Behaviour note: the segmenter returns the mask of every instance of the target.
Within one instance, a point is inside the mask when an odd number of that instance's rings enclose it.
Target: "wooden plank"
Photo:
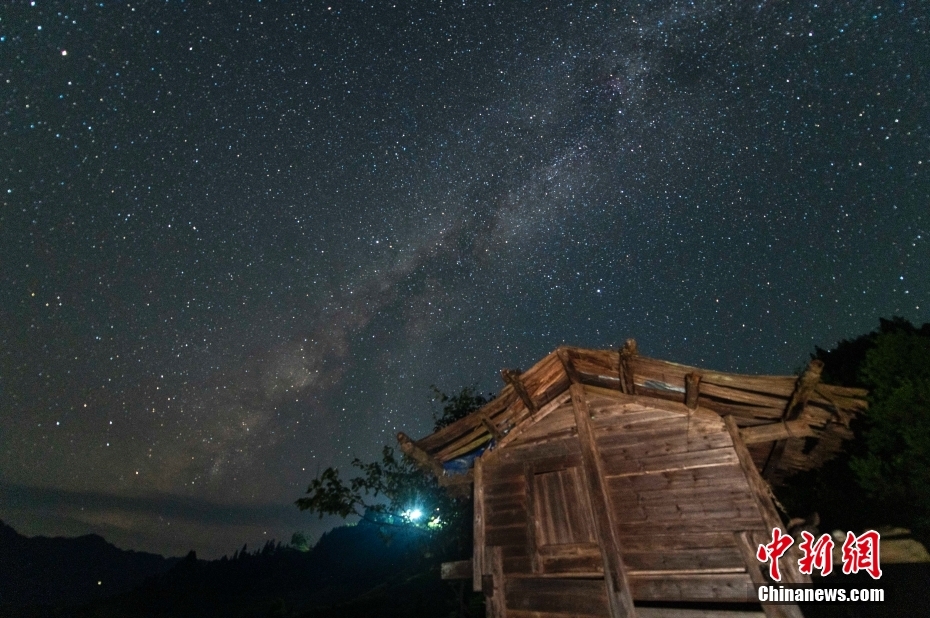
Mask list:
[[[487,528],[495,528],[506,527],[514,525],[526,524],[528,519],[526,510],[522,504],[515,504],[511,508],[503,509],[488,509],[486,517],[486,524]]]
[[[728,403],[737,403],[747,405],[762,407],[782,408],[787,402],[787,398],[762,393],[719,385],[707,382],[702,382],[701,389],[701,395],[706,398],[715,398]]]
[[[638,535],[648,537],[659,535],[671,535],[678,534],[682,535],[701,534],[711,532],[734,532],[739,530],[752,529],[761,527],[761,517],[755,515],[750,517],[723,519],[691,519],[680,521],[673,521],[651,522],[647,521],[625,522],[621,520],[618,526],[618,530],[621,542],[626,543],[633,537]]]
[[[508,526],[488,527],[485,534],[486,547],[497,546],[517,545],[522,546],[526,546],[526,528],[525,524],[521,523]]]
[[[530,396],[521,378],[521,372],[517,370],[503,369],[501,372],[502,379],[513,387],[518,396],[526,408],[530,412],[530,416],[534,416],[538,410],[538,406]]]
[[[469,559],[460,561],[441,563],[441,579],[446,580],[461,580],[473,578],[473,561]]]
[[[660,551],[654,550],[633,552],[626,548],[623,557],[625,565],[631,574],[638,571],[710,569],[746,568],[738,549],[731,544],[725,547],[684,550],[668,550]]]
[[[604,580],[567,579],[559,578],[512,578],[507,581],[506,596],[508,611],[512,610],[589,616],[605,616],[608,611],[608,600]]]
[[[507,618],[506,589],[506,580],[504,575],[503,558],[500,547],[488,547],[489,569],[491,584],[490,597],[486,599],[486,607],[488,618]],[[489,591],[485,590],[486,597]]]
[[[723,497],[720,502],[709,499],[703,502],[690,501],[672,502],[661,504],[624,504],[618,507],[617,514],[625,523],[644,522],[656,523],[665,522],[679,522],[697,520],[723,520],[752,518],[757,514],[757,506],[750,496],[743,498],[741,494],[739,499],[727,499]]]
[[[554,437],[572,435],[575,431],[575,423],[570,404],[566,401],[544,417],[539,412],[537,416],[538,420],[525,428],[517,440],[518,444],[526,444]]]
[[[535,423],[540,422],[570,400],[570,394],[566,392],[553,399],[539,410],[534,417],[528,417],[518,425],[511,429],[509,433],[499,442],[497,447],[494,452],[500,452],[504,447],[521,438],[524,433],[535,425]]]
[[[723,419],[732,437],[735,451],[744,474],[749,484],[752,495],[756,502],[766,528],[770,535],[773,528],[780,528],[785,535],[787,533],[775,508],[772,498],[772,491],[753,463],[747,448],[743,442],[736,421],[730,416]],[[800,573],[797,561],[800,557],[796,544],[789,549],[786,555],[785,563],[780,570],[783,574],[783,579],[788,583],[811,583],[810,576]]]
[[[596,434],[597,440],[604,458],[613,461],[617,459],[635,460],[692,453],[699,453],[731,447],[731,440],[726,432],[710,433],[693,433],[689,434],[687,424],[683,424],[676,427],[661,428],[650,432],[630,432],[626,434]]]
[[[680,608],[658,607],[641,607],[637,609],[640,618],[765,618],[766,615],[761,611],[728,610],[726,609],[702,609]]]
[[[442,477],[444,473],[442,465],[421,448],[417,446],[405,433],[399,432],[397,435],[398,442],[403,453],[416,462],[420,468],[435,475],[437,477]]]
[[[474,487],[473,546],[473,591],[482,591],[482,578],[486,571],[485,566],[485,549],[486,545],[485,532],[485,490],[483,476],[483,465],[482,458],[478,457],[475,461],[473,470],[474,474]]]
[[[609,487],[612,492],[623,492],[634,498],[639,492],[676,490],[680,489],[704,487],[748,487],[739,464],[735,462],[731,464],[674,471],[657,474],[644,474],[609,478]]]
[[[643,356],[638,356],[637,361],[637,372],[653,379],[661,380],[665,377],[669,380],[677,380],[677,384],[683,384],[684,376],[688,373],[696,371],[702,373],[702,383],[713,384],[727,387],[753,391],[788,398],[794,386],[795,378],[788,376],[769,376],[738,374],[704,371],[697,368],[672,362]]]
[[[548,440],[535,442],[527,445],[515,444],[508,449],[498,452],[497,459],[503,463],[520,463],[537,460],[576,455],[581,455],[577,440],[568,436],[558,436]]]
[[[610,618],[636,617],[636,613],[621,557],[622,553],[612,507],[607,489],[603,464],[598,453],[586,400],[586,394],[583,386],[574,383],[570,388],[578,432],[578,439],[582,451],[583,473],[594,516],[595,532],[602,552]]]
[[[530,568],[533,573],[538,573],[542,572],[542,563],[540,557],[537,538],[537,528],[539,525],[539,511],[536,504],[535,475],[532,467],[528,462],[524,466],[524,487],[526,499],[525,517],[526,519],[526,545],[530,560]]]
[[[740,430],[745,445],[766,442],[770,442],[792,438],[799,438],[816,436],[818,432],[812,427],[807,420],[799,419],[796,420],[749,427]]]
[[[621,538],[625,552],[644,552],[649,551],[666,552],[728,548],[732,549],[736,547],[733,532],[715,532],[708,532],[687,534],[683,533],[656,534],[648,536],[633,536]]]
[[[643,489],[635,492],[634,496],[636,501],[644,505],[689,502],[714,501],[721,502],[730,499],[739,499],[752,500],[748,485],[742,477],[731,477],[729,478],[715,478],[711,481],[691,486],[682,485],[661,487],[654,489]],[[620,485],[630,477],[621,477],[615,481]],[[623,488],[619,493],[626,496],[630,496]],[[612,483],[609,484],[612,491],[616,485]]]
[[[605,467],[609,472],[609,476],[628,476],[646,474],[657,474],[706,467],[710,467],[736,463],[738,459],[732,447],[727,447],[702,451],[677,453],[646,458],[638,460],[629,458],[624,454],[605,454],[603,458]]]
[[[729,602],[755,602],[754,589],[747,573],[743,572],[739,573],[715,572],[679,574],[669,572],[635,575],[631,574],[629,579],[633,597],[638,601],[675,601],[708,602],[720,601]]]
[[[754,586],[768,585],[772,583],[763,570],[763,565],[757,558],[755,554],[755,544],[747,531],[741,531],[734,534],[737,548],[746,567],[751,581]],[[797,604],[778,604],[762,603],[763,610],[767,618],[804,618]]]
[[[479,418],[472,413],[416,442],[418,446],[429,453],[434,454],[442,448],[460,440],[467,435],[480,424]],[[490,418],[494,418],[509,406],[511,402],[517,398],[516,394],[511,386],[506,386],[495,399],[479,409]]]
[[[578,555],[574,555],[546,556],[542,557],[542,564],[543,572],[547,574],[552,574],[569,575],[575,573],[596,573],[603,577],[603,561],[599,551],[591,555],[584,554]]]

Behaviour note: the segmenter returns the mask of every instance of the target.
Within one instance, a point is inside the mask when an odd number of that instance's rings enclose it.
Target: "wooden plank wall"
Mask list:
[[[601,460],[630,591],[635,601],[745,602],[752,583],[743,550],[739,545],[740,533],[765,534],[766,523],[742,468],[727,427],[716,413],[703,410],[690,411],[682,404],[661,402],[585,386],[592,431]],[[480,468],[484,545],[500,557],[504,601],[495,600],[509,617],[608,616],[608,600],[601,551],[595,539],[590,500],[581,481],[582,455],[571,402],[557,404],[503,447],[484,455]],[[490,565],[483,566],[484,581],[490,584]]]
[[[745,601],[751,581],[733,533],[745,530],[764,530],[764,523],[740,465],[728,432],[718,414],[699,410],[690,414],[683,404],[655,404],[641,398],[615,395],[588,388],[592,425],[605,468],[612,505],[619,518],[620,545],[635,600]]]

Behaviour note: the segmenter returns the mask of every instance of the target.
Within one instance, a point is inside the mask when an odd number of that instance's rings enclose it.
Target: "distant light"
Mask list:
[[[102,585],[102,581],[99,581],[98,579],[98,585]]]
[[[61,53],[62,56],[67,56],[67,50],[62,50]]]
[[[423,514],[421,510],[419,509],[414,509],[409,512],[409,518],[414,521],[415,521],[421,518]]]

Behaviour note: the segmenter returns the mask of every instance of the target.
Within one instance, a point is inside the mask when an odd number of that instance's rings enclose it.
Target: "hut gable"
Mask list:
[[[849,435],[848,420],[864,409],[864,392],[821,385],[816,363],[800,377],[763,377],[716,373],[637,356],[634,343],[619,352],[560,348],[526,372],[502,371],[505,386],[497,398],[473,414],[415,443],[401,434],[401,446],[452,489],[473,489],[475,502],[474,547],[471,563],[449,571],[469,572],[475,589],[486,592],[489,616],[534,617],[655,615],[655,609],[636,606],[666,602],[747,602],[755,584],[766,583],[766,573],[754,556],[756,546],[770,537],[772,528],[781,526],[766,476],[775,482],[792,471],[813,467],[834,453]],[[791,552],[781,565],[785,582],[807,582]],[[765,606],[766,615],[800,616],[796,605]]]

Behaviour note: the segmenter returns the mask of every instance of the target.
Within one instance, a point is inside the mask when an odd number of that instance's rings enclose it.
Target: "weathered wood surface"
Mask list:
[[[473,470],[475,480],[474,484],[473,511],[473,591],[481,591],[483,576],[486,572],[485,565],[486,532],[485,525],[486,514],[485,505],[485,493],[486,489],[483,474],[483,463],[480,458],[475,463]]]
[[[764,524],[764,528],[770,536],[773,528],[780,528],[783,533],[787,534],[774,505],[771,488],[762,477],[757,468],[753,463],[748,451],[742,440],[739,429],[733,417],[725,417],[726,426],[731,435],[738,458]],[[788,551],[783,559],[779,562],[783,580],[787,583],[811,583],[810,576],[800,573],[798,566],[798,560],[800,556],[797,542]],[[756,526],[750,529],[758,529]]]
[[[763,565],[757,558],[755,553],[757,545],[753,541],[753,535],[745,531],[735,533],[737,548],[747,569],[750,579],[754,586],[766,585],[774,583],[767,577],[767,565]],[[804,618],[797,604],[770,604],[766,603],[762,605],[766,618]]]
[[[673,571],[649,574],[641,574],[631,573],[629,579],[631,590],[634,598],[639,601],[652,601],[733,602],[743,602],[752,601],[753,587],[746,570],[742,572],[726,572],[682,573]]]
[[[542,546],[587,543],[595,543],[597,539],[590,501],[578,468],[573,467],[566,469],[537,474],[533,474],[532,482],[536,511],[529,514],[536,520],[536,528],[539,533],[538,543]]]
[[[535,415],[538,409],[537,404],[529,394],[522,380],[520,372],[515,370],[503,369],[501,375],[504,381],[512,386],[527,410],[529,410],[531,416]]]
[[[742,427],[783,421],[786,409],[799,410],[797,419],[806,419],[816,429],[818,442],[811,452],[804,452],[806,435],[789,436],[770,460],[768,476],[776,482],[793,471],[816,467],[834,455],[851,436],[847,426],[852,418],[866,408],[865,390],[837,387],[808,381],[809,388],[798,390],[798,379],[790,376],[751,376],[713,372],[637,355],[634,346],[627,346],[620,352],[563,347],[550,354],[504,387],[497,398],[482,408],[479,414],[469,416],[415,443],[434,460],[441,464],[478,448],[496,436],[501,443],[509,439],[507,433],[523,423],[565,391],[572,381],[673,402],[710,409],[719,414],[736,416]],[[700,375],[699,385],[689,394],[688,375]]]
[[[578,432],[578,440],[581,446],[584,478],[594,517],[595,531],[598,543],[602,551],[608,604],[611,618],[623,618],[636,616],[631,593],[622,560],[622,549],[620,545],[614,512],[615,508],[611,503],[606,483],[603,463],[600,458],[591,423],[584,386],[573,384],[570,388]]]
[[[642,607],[637,609],[640,618],[765,618],[765,614],[761,611],[730,610],[724,609],[700,609],[680,608],[658,607]]]
[[[765,442],[771,442],[779,440],[786,440],[789,438],[799,438],[815,436],[817,432],[807,420],[798,419],[791,421],[751,427],[747,427],[741,430],[743,441],[747,445]]]
[[[536,573],[541,573],[543,569],[539,548],[541,539],[544,535],[545,517],[545,506],[546,496],[537,491],[534,472],[531,464],[525,462],[524,469],[525,515],[524,515],[526,530],[526,548],[530,558],[531,572]]]
[[[822,361],[815,359],[810,361],[806,369],[798,378],[790,399],[784,410],[781,420],[785,423],[798,419],[805,410],[806,404],[813,394],[819,382],[824,365]],[[770,478],[779,476],[782,471],[780,464],[781,459],[788,443],[788,438],[777,440],[763,469],[763,475]]]
[[[698,401],[700,392],[700,383],[701,377],[699,373],[695,372],[692,372],[685,375],[685,404],[690,409],[696,409],[698,405]]]
[[[489,547],[488,551],[491,591],[485,590],[486,600],[486,613],[489,618],[508,618],[506,598],[506,582],[504,571],[503,558],[501,548],[497,547]]]
[[[528,615],[514,612],[528,612],[531,616],[538,612],[544,615],[556,615],[562,618],[566,616],[595,616],[599,618],[609,615],[608,600],[604,580],[541,578],[508,578],[506,585],[506,596],[508,616]]]

